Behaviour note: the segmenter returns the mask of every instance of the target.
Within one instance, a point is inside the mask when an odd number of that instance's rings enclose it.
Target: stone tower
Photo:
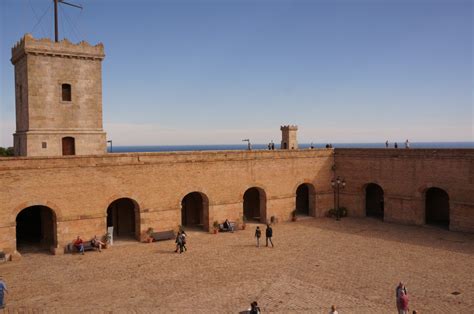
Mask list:
[[[16,131],[14,135],[14,148],[16,156],[52,156],[102,154],[106,153],[106,136],[102,124],[102,90],[101,63],[105,56],[102,43],[93,46],[85,42],[74,44],[66,40],[59,42],[54,42],[48,39],[34,39],[30,34],[26,34],[12,49],[12,56],[11,61],[14,66],[15,74],[16,121]]]
[[[285,126],[281,126],[280,129],[282,132],[281,150],[282,149],[298,149],[297,133],[298,127],[295,125],[289,125]]]

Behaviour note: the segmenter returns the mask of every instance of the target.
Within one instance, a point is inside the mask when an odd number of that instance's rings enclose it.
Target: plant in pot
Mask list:
[[[242,218],[242,230],[245,230],[246,226],[247,219],[245,215],[243,215]]]
[[[292,221],[296,221],[297,219],[295,218],[297,218],[296,214],[297,212],[295,208],[291,213],[291,219]]]
[[[143,242],[152,243],[153,241],[153,239],[152,234],[154,233],[154,229],[150,227],[149,227],[145,233],[143,235]]]
[[[213,223],[213,228],[214,234],[218,234],[217,233],[219,229],[219,223],[216,219]]]

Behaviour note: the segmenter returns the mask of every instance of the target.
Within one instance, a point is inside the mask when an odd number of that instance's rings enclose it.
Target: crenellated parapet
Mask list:
[[[298,126],[296,125],[284,125],[280,127],[280,130],[283,131],[296,131],[298,130]]]
[[[11,62],[14,64],[24,56],[29,54],[34,55],[39,55],[59,57],[84,59],[101,60],[105,57],[103,44],[92,45],[84,41],[75,44],[66,39],[56,42],[53,41],[48,38],[36,39],[30,34],[25,34],[12,48],[12,55]]]

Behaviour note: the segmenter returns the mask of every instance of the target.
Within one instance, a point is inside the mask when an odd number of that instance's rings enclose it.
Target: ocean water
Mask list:
[[[167,145],[145,146],[113,146],[112,153],[137,152],[160,152],[183,151],[198,151],[221,150],[247,150],[247,144],[240,144],[230,145],[223,144],[219,145]],[[416,149],[417,148],[424,149],[429,148],[444,149],[453,148],[474,149],[474,142],[415,142],[410,144],[410,148]],[[385,148],[385,143],[335,143],[332,148]],[[264,150],[268,149],[267,144],[252,144],[252,150]],[[309,148],[311,144],[309,143],[300,143],[298,148],[302,149]],[[316,148],[324,148],[327,143],[317,143],[312,145]],[[404,148],[404,142],[400,142],[398,148]],[[279,149],[280,145],[276,144],[274,149]],[[393,148],[393,143],[390,143],[390,148]],[[110,153],[110,144],[108,150]]]

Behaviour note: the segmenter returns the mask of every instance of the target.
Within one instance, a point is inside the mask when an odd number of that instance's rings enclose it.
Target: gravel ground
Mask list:
[[[421,313],[472,313],[474,306],[474,235],[449,231],[432,227],[407,226],[387,223],[373,219],[344,218],[340,220],[304,218],[294,222],[274,224],[274,248],[256,247],[253,236],[256,224],[248,224],[246,229],[231,233],[208,234],[201,231],[188,230],[188,251],[182,254],[174,253],[174,241],[164,241],[151,244],[123,241],[102,252],[88,252],[83,256],[78,254],[55,256],[39,253],[24,254],[20,261],[0,264],[0,272],[9,288],[5,313],[111,313],[237,313],[247,309],[251,301],[257,300],[263,313],[328,313],[330,306],[335,303],[340,313],[395,313],[395,287],[400,280],[406,283],[410,300],[410,310],[417,309]]]

